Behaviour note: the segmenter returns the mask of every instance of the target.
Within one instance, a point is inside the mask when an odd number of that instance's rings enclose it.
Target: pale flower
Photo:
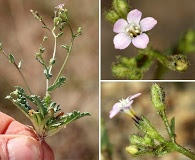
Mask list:
[[[62,10],[65,4],[59,4],[59,5],[54,8],[61,10]]]
[[[115,22],[113,30],[116,33],[118,33],[114,38],[113,40],[115,48],[118,49],[123,49],[127,48],[130,44],[132,41],[132,43],[136,48],[145,49],[147,46],[149,42],[149,38],[147,34],[145,32],[150,30],[157,24],[157,20],[151,17],[148,17],[141,20],[142,12],[136,9],[130,11],[127,16],[127,21],[124,19],[120,19]]]
[[[133,99],[141,95],[141,93],[138,93],[132,96],[130,96],[125,99],[119,100],[119,102],[115,103],[112,110],[110,112],[110,116],[108,117],[112,118],[117,114],[120,112],[122,112],[132,117],[132,118],[136,117],[136,116],[133,110],[132,109],[132,104],[134,100]]]

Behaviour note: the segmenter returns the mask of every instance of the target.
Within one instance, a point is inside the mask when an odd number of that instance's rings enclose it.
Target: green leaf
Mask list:
[[[61,45],[61,47],[66,49],[68,52],[70,47],[69,45],[65,44],[66,45]]]
[[[49,72],[49,68],[51,67],[46,67],[44,70],[44,74],[45,74],[47,79],[51,78],[52,76],[51,72],[50,74]]]
[[[63,123],[67,124],[73,121],[75,121],[75,120],[85,116],[89,116],[91,115],[87,112],[82,112],[82,113],[79,111],[74,111],[71,113],[67,113],[65,116],[66,119]]]
[[[58,37],[62,36],[64,33],[65,32],[59,32],[57,36]]]
[[[49,87],[47,91],[50,92],[48,91],[52,91],[59,87],[63,84],[65,83],[66,78],[64,77],[60,77],[57,82]]]
[[[29,114],[28,113],[31,108],[26,99],[24,91],[21,87],[16,87],[16,90],[10,93],[11,94],[7,96],[6,99],[8,99],[12,101],[14,105],[15,104],[28,118],[29,116]]]
[[[13,55],[11,54],[9,54],[9,60],[11,63],[15,63],[15,59]]]
[[[79,111],[73,111],[72,113],[68,113],[62,116],[60,116],[56,119],[50,119],[52,120],[48,121],[47,126],[47,136],[50,136],[58,132],[68,124],[71,122],[76,120],[85,116],[89,116],[91,115],[87,112],[82,112],[82,113]]]

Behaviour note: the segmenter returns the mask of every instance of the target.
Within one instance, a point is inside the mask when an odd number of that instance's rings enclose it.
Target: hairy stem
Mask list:
[[[57,42],[57,35],[56,37],[54,30],[55,32],[55,26],[52,30],[52,32],[54,39],[54,47],[52,59],[55,59],[56,54]],[[49,86],[49,79],[46,79],[46,94]],[[52,64],[49,70],[49,74],[51,74],[52,66]]]
[[[72,48],[74,41],[75,37],[71,26],[69,23],[67,23],[70,29],[72,37],[71,39],[71,43],[69,47],[68,52],[65,59],[63,64],[55,80],[53,84],[55,84],[59,79],[62,74],[63,71],[67,62],[69,57],[72,50]]]

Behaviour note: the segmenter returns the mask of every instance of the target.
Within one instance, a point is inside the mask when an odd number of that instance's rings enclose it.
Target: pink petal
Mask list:
[[[128,24],[126,20],[122,19],[120,19],[116,21],[114,25],[113,31],[116,33],[124,32],[125,28]]]
[[[130,100],[131,100],[141,95],[141,93],[137,93],[137,94],[132,95],[134,96],[130,96]]]
[[[130,36],[129,36],[125,33],[120,33],[118,34],[114,37],[113,42],[116,50],[117,49],[123,49],[127,48],[130,44],[131,43],[131,39]]]
[[[148,31],[152,29],[157,23],[157,19],[156,21],[155,19],[151,17],[149,17],[142,19],[140,22],[141,30],[144,31]]]
[[[139,24],[142,14],[142,12],[138,11],[140,10],[135,9],[131,11],[130,11],[127,16],[127,19],[128,23],[134,22],[138,24]]]
[[[133,45],[137,48],[144,49],[146,48],[149,42],[149,36],[148,38],[147,34],[143,33],[142,34],[137,36],[138,37],[133,38],[132,41]]]
[[[114,116],[120,112],[120,110],[113,110],[111,111],[110,112],[110,116],[109,114],[110,119],[114,117]]]
[[[113,106],[113,110],[117,110],[117,109],[121,110],[121,103],[119,102],[115,103]]]
[[[116,103],[113,107],[113,108],[110,112],[110,116],[108,117],[112,118],[117,114],[120,112],[121,108],[121,103],[117,102],[119,103]]]

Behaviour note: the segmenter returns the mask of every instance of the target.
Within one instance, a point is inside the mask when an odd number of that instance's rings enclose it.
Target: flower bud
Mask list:
[[[182,72],[186,71],[186,70],[188,67],[189,66],[189,62],[185,59],[178,59],[178,61],[176,63],[176,70],[180,72]]]
[[[57,26],[59,25],[60,22],[61,24],[62,20],[60,17],[55,17],[53,21],[54,21],[54,25]]]
[[[168,58],[166,62],[166,66],[170,69],[174,71],[182,72],[186,71],[189,65],[189,61],[187,61],[186,56],[182,55],[172,55],[169,57]]]
[[[115,10],[110,9],[110,10],[104,13],[105,15],[105,19],[110,22],[114,24],[120,17],[119,16]]]
[[[163,88],[155,83],[154,83],[151,88],[151,100],[153,104],[153,105],[157,111],[161,111],[165,110],[165,103],[164,105],[165,97],[165,91],[164,93]]]
[[[51,65],[55,64],[55,59],[51,58],[49,62],[50,66]]]
[[[77,35],[81,35],[82,33],[82,28],[80,26],[77,30]]]
[[[127,147],[126,146],[126,151],[132,155],[136,155],[136,154],[138,151],[138,149],[136,145],[132,145]]]
[[[61,18],[63,22],[67,22],[68,18],[68,13],[67,9],[65,9],[60,11],[59,12],[59,18]]]
[[[39,53],[38,51],[35,55],[36,57],[40,57],[41,55],[40,51]]]
[[[113,0],[113,7],[117,12],[122,19],[122,17],[125,18],[130,10],[129,4],[128,4],[126,0]]]

